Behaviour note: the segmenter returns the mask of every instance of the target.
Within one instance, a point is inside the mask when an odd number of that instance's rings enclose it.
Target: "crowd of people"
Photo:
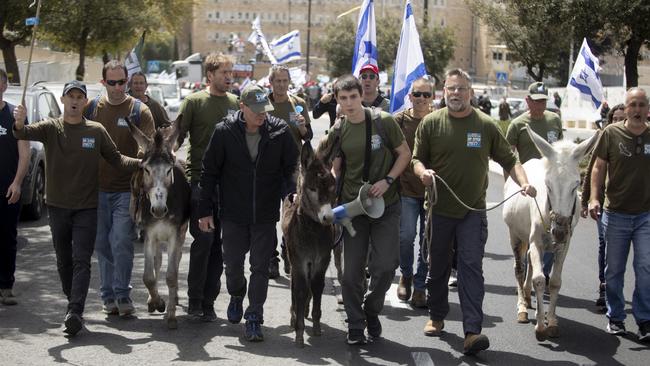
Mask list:
[[[357,235],[343,231],[344,270],[341,285],[348,330],[346,342],[354,346],[382,336],[380,315],[397,267],[401,270],[397,297],[415,307],[428,309],[429,318],[422,329],[425,336],[440,336],[449,310],[449,280],[453,270],[457,274],[464,335],[463,352],[471,355],[489,348],[489,338],[482,333],[484,286],[482,265],[487,237],[486,189],[488,185],[488,159],[495,160],[521,188],[524,195],[536,197],[521,163],[541,156],[525,131],[528,127],[550,143],[564,138],[560,116],[545,109],[549,91],[543,83],[531,83],[526,100],[529,110],[512,121],[504,134],[489,114],[492,104],[485,94],[474,108],[471,76],[461,69],[451,69],[445,75],[441,107],[434,109],[435,82],[427,77],[414,80],[409,93],[410,107],[391,116],[388,101],[379,91],[379,69],[368,63],[355,75],[340,76],[329,92],[313,100],[313,118],[328,113],[330,124],[327,140],[340,139],[340,150],[333,162],[333,172],[339,181],[338,202],[345,203],[355,200],[363,184],[370,184],[369,196],[384,198],[385,210],[378,219],[362,215],[351,219]],[[276,225],[280,217],[280,201],[296,189],[295,173],[302,142],[313,138],[308,101],[289,92],[291,80],[288,68],[274,65],[269,72],[270,92],[255,84],[233,94],[233,58],[213,53],[203,60],[207,87],[185,98],[179,111],[177,147],[189,136],[186,178],[191,182],[190,257],[188,274],[187,313],[208,323],[217,320],[214,303],[220,293],[224,269],[229,302],[226,317],[233,325],[245,320],[244,335],[249,342],[263,341],[264,307],[270,279],[278,277],[281,257],[287,274],[291,271],[282,240],[277,240]],[[97,252],[103,313],[129,318],[137,309],[130,296],[136,228],[129,211],[131,201],[130,176],[139,167],[141,153],[128,128],[128,120],[147,134],[172,125],[161,105],[146,95],[147,76],[139,72],[129,77],[124,63],[110,60],[101,71],[106,94],[88,101],[85,84],[77,81],[66,83],[61,98],[65,109],[61,118],[26,125],[26,109],[1,101],[8,76],[0,69],[0,147],[5,157],[0,164],[0,225],[0,293],[5,306],[18,303],[13,293],[20,189],[29,153],[24,140],[37,140],[45,143],[48,214],[61,285],[68,301],[63,331],[73,336],[83,329],[83,314],[90,281],[91,254]],[[599,232],[599,306],[607,305],[608,333],[625,333],[623,280],[629,247],[633,244],[636,282],[632,307],[641,340],[649,340],[650,320],[650,192],[633,189],[650,184],[650,130],[647,124],[648,98],[644,90],[635,87],[627,92],[625,104],[612,108],[592,158],[583,191],[582,216],[589,214],[597,221]],[[437,205],[429,206],[425,190],[438,176],[443,178],[461,201],[480,211],[470,211],[457,202],[449,190],[438,190]],[[499,119],[508,120],[513,116],[505,99],[499,105]],[[543,259],[547,279],[553,265],[552,252]],[[249,254],[251,275],[246,279],[244,259]]]

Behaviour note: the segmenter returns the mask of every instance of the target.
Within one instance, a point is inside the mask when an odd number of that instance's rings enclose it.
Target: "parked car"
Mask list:
[[[45,206],[45,155],[43,143],[35,141],[30,141],[31,155],[29,169],[23,181],[21,198],[22,208],[21,218],[32,220],[39,220],[43,214]],[[60,117],[61,111],[57,103],[57,99],[53,93],[46,88],[40,85],[36,85],[27,88],[25,99],[28,123],[36,123],[45,119]],[[21,100],[23,87],[19,86],[9,86],[3,95],[3,99],[8,102],[15,105],[21,104]]]
[[[164,100],[163,106],[164,106],[170,120],[175,120],[178,114],[181,102],[180,89],[176,80],[168,79],[162,79],[149,77],[147,82],[148,82],[149,87],[157,87],[161,89],[163,94]]]
[[[65,82],[54,82],[40,81],[33,84],[33,85],[38,86],[43,86],[53,93],[61,111],[63,110],[63,105],[60,99],[63,93]],[[89,84],[86,84],[88,98],[89,100],[96,97],[98,95],[102,95],[106,94],[104,86],[100,83],[93,83]]]

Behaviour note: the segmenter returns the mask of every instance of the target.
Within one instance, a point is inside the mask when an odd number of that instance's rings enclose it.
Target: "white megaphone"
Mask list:
[[[383,214],[385,209],[385,205],[383,197],[369,197],[368,192],[371,187],[369,183],[365,183],[361,188],[357,197],[354,201],[338,206],[333,210],[334,214],[334,223],[344,226],[348,231],[350,235],[354,237],[356,233],[352,224],[351,219],[359,215],[365,215],[375,219],[381,217]]]

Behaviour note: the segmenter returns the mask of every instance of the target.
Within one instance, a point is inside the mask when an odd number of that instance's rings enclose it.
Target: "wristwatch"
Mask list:
[[[385,176],[384,179],[389,185],[392,185],[394,181],[394,178],[390,176]]]

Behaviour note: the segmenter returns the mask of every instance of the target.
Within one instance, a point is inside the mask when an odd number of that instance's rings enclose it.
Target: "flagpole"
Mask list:
[[[312,0],[308,0],[308,14],[307,35],[307,40],[306,61],[306,74],[308,78],[309,76],[310,62],[310,44],[311,22],[311,18]]]
[[[21,100],[21,104],[25,107],[25,98],[28,81],[31,65],[33,50],[35,42],[37,28],[40,21],[39,17],[40,13],[41,4],[41,0],[34,0],[38,2],[37,3],[36,16],[35,15],[36,21],[32,30],[32,35],[30,44],[30,48],[27,67],[23,88],[23,91]],[[31,7],[35,4],[33,3],[29,6]]]

